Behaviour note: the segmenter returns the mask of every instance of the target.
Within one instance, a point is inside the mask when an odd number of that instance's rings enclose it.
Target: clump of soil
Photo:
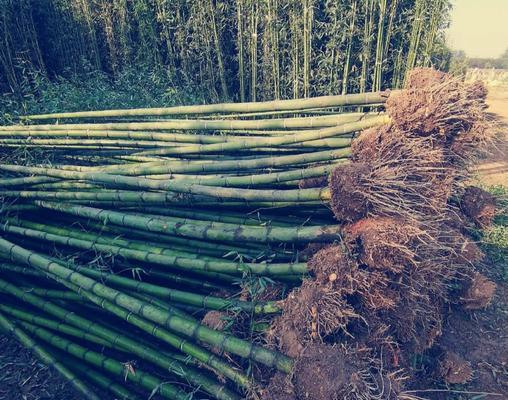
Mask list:
[[[374,127],[364,131],[355,139],[351,142],[351,159],[356,162],[367,162],[374,160],[378,155],[383,142],[388,139],[388,135],[392,135],[392,127],[390,123],[379,127]]]
[[[274,322],[268,336],[269,340],[276,343],[281,350],[292,357],[298,357],[306,345],[314,341],[319,341],[324,337],[341,330],[345,330],[349,320],[357,316],[352,306],[347,303],[338,292],[327,286],[318,285],[315,281],[305,280],[300,287],[291,292],[283,304],[283,312]]]
[[[432,68],[414,68],[410,73],[406,84],[406,88],[411,89],[415,89],[426,88],[433,85],[437,85],[444,82],[447,76],[447,74]]]
[[[201,322],[204,325],[212,329],[222,331],[226,328],[227,324],[227,313],[221,311],[213,310],[206,313]]]
[[[460,299],[461,303],[466,310],[476,310],[485,308],[491,303],[496,291],[497,285],[486,277],[480,273],[476,273],[472,279],[464,294]]]
[[[323,176],[321,177],[309,178],[301,179],[298,184],[298,185],[300,189],[313,188],[326,187],[328,183],[328,178],[327,176]]]
[[[330,245],[315,253],[315,254],[308,262],[308,268],[314,275],[317,281],[323,284],[332,283],[335,285],[343,287],[354,287],[352,275],[354,270],[357,269],[355,263],[347,253],[343,247],[338,245]]]
[[[454,353],[447,351],[439,362],[439,375],[446,383],[451,384],[464,384],[468,382],[472,379],[473,375],[473,371],[469,362],[468,362],[463,359],[458,355]]]
[[[485,228],[491,225],[496,213],[496,199],[493,195],[478,187],[471,186],[467,187],[461,199],[461,209],[464,214],[480,228]]]
[[[386,103],[386,108],[395,126],[402,131],[411,136],[432,137],[440,142],[453,137],[459,132],[468,132],[475,122],[484,115],[484,102],[471,95],[472,90],[467,90],[469,86],[458,79],[447,76],[440,84],[421,87],[410,87],[391,96]]]
[[[297,399],[316,399],[345,400],[382,398],[387,399],[397,399],[397,385],[388,378],[380,376],[376,378],[371,372],[372,367],[360,352],[340,346],[333,346],[321,344],[314,344],[306,348],[296,363],[293,380]]]
[[[295,396],[293,385],[289,376],[278,371],[271,379],[267,387],[262,390],[261,395],[261,400],[296,400],[296,394]]]
[[[308,260],[318,252],[323,249],[329,246],[330,246],[330,244],[324,243],[309,243],[299,254],[303,260]]]
[[[421,229],[400,219],[385,217],[371,218],[363,219],[345,228],[345,242],[350,252],[358,256],[358,259],[363,263],[374,269],[380,269],[398,273],[402,272],[408,264],[416,263],[416,243],[419,236],[426,235]]]
[[[330,203],[333,211],[336,217],[339,221],[355,221],[367,215],[371,207],[369,202],[365,195],[365,185],[363,181],[371,172],[371,165],[364,163],[351,163],[338,166],[330,175],[331,198]]]

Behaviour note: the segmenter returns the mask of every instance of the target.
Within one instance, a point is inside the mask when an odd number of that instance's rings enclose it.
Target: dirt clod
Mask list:
[[[479,227],[484,228],[490,226],[496,214],[496,199],[493,195],[478,187],[471,186],[466,189],[461,200],[461,209],[465,215]]]
[[[439,373],[441,377],[446,383],[451,384],[464,384],[470,381],[473,376],[473,372],[470,363],[466,361],[456,354],[451,352],[446,352],[442,358],[439,363]]]
[[[363,186],[362,177],[370,173],[371,168],[368,164],[362,163],[349,163],[351,164],[340,165],[334,170],[330,176],[331,199],[330,203],[333,211],[336,217],[339,221],[354,221],[366,216],[370,209],[370,205],[363,192]]]
[[[376,218],[369,218],[361,220],[345,228],[345,243],[351,253],[356,254],[361,262],[374,269],[381,269],[399,273],[404,269],[406,265],[415,262],[416,252],[415,244],[419,235],[421,235],[421,230],[414,226],[401,220],[387,217],[380,217]]]
[[[227,322],[226,318],[227,314],[220,311],[213,310],[206,313],[202,320],[202,324],[212,329],[222,331],[226,328]]]
[[[353,309],[342,297],[340,293],[328,286],[324,286],[312,280],[305,280],[301,286],[289,294],[283,305],[283,313],[274,322],[268,336],[269,340],[276,343],[281,350],[292,357],[298,357],[306,345],[315,341],[319,342],[325,337],[340,330],[345,330],[348,322],[357,316]]]
[[[442,83],[446,78],[446,73],[436,70],[432,68],[414,68],[409,75],[406,84],[406,88],[411,89],[415,89],[424,88]]]
[[[326,187],[328,183],[328,178],[327,176],[323,176],[321,177],[309,178],[301,179],[298,184],[299,188],[302,189],[309,188],[313,188]]]
[[[496,284],[480,273],[476,273],[470,283],[464,294],[460,299],[464,308],[468,310],[474,310],[486,308],[491,303],[496,291]]]

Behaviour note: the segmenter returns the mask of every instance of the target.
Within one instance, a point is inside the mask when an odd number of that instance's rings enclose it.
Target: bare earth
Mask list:
[[[508,87],[499,87],[495,88],[490,88],[488,97],[489,111],[498,117],[502,127],[501,132],[500,140],[493,152],[484,160],[480,164],[477,170],[480,181],[487,185],[508,185]]]

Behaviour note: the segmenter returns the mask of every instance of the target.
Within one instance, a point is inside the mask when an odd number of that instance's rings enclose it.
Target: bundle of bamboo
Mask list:
[[[477,127],[485,125],[482,103],[466,85],[446,76],[446,84],[432,81],[421,87],[409,87],[403,91],[255,103],[89,112],[28,116],[21,125],[0,127],[0,145],[6,156],[1,164],[0,195],[4,200],[1,214],[0,265],[0,325],[70,379],[87,398],[96,398],[87,382],[123,398],[134,398],[143,389],[170,399],[204,398],[306,398],[304,392],[324,399],[357,392],[359,398],[411,398],[395,385],[385,392],[371,372],[378,367],[353,351],[314,345],[325,337],[341,342],[354,322],[360,327],[366,322],[373,330],[371,359],[391,334],[398,343],[432,341],[440,320],[439,306],[446,300],[446,287],[473,260],[443,223],[461,180],[458,163],[486,138]],[[322,361],[344,366],[344,382],[309,382],[309,366]],[[408,109],[437,96],[447,103],[440,111],[406,118]],[[275,371],[294,375],[295,392],[289,397],[280,394],[280,375],[275,375],[267,389],[263,388]],[[115,122],[61,124],[60,119],[111,119]],[[346,372],[360,373],[362,387],[352,388]],[[176,119],[138,122],[136,118],[171,116]],[[35,125],[33,120],[58,119],[59,124]],[[397,380],[393,374],[384,374],[382,383]],[[469,147],[452,147],[466,137]],[[315,384],[328,387],[329,395]],[[430,318],[423,322],[419,310]],[[140,365],[126,363],[134,357]],[[419,314],[407,316],[401,309]],[[464,153],[450,155],[452,148]],[[393,326],[382,331],[383,322]],[[265,340],[278,347],[263,346]],[[202,119],[185,119],[199,114]],[[361,140],[353,139],[362,130]]]

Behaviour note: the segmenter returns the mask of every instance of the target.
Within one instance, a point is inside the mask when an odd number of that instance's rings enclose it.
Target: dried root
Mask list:
[[[468,132],[478,120],[484,118],[485,102],[478,97],[479,91],[477,82],[472,86],[450,76],[446,76],[438,84],[416,87],[410,87],[391,96],[386,103],[386,108],[392,119],[394,125],[400,130],[411,136],[431,137],[440,142],[446,142],[460,132]]]
[[[444,152],[439,149],[432,149],[421,140],[407,141],[408,140],[384,142],[377,152],[377,157],[369,162],[359,162],[337,167],[330,176],[331,206],[336,218],[341,221],[353,222],[371,215],[401,217],[409,220],[426,218],[429,214],[437,218],[444,214],[447,208],[447,201],[453,189],[453,183],[457,175],[455,171],[446,166]]]
[[[268,336],[269,340],[276,343],[281,350],[292,357],[297,357],[308,343],[322,340],[322,338],[347,328],[347,324],[350,320],[358,317],[352,306],[347,303],[338,292],[327,286],[321,286],[310,280],[305,280],[300,287],[292,291],[284,302],[282,315],[276,319]]]

